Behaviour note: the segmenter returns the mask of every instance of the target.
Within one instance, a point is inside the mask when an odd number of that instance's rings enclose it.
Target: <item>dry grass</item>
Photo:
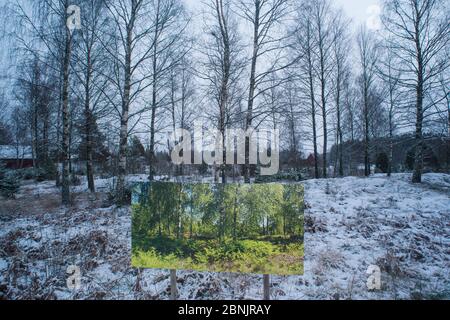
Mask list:
[[[16,199],[0,199],[2,204],[0,207],[0,220],[7,221],[19,218],[26,218],[36,216],[40,216],[47,213],[55,213],[62,209],[61,201],[61,197],[59,193],[49,193],[33,194],[28,186],[23,186],[20,191],[20,196]],[[93,194],[87,193],[72,193],[72,202],[71,209],[76,210],[87,210],[108,207],[111,205],[107,200],[107,195],[103,193],[97,193]]]

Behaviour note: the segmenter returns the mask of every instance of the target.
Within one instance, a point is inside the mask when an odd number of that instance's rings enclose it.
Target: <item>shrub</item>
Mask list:
[[[258,175],[255,181],[257,183],[267,183],[283,181],[291,181],[298,182],[302,180],[302,173],[299,171],[295,170],[291,170],[287,172],[281,172],[277,174],[269,176],[264,176]]]
[[[21,179],[26,180],[31,180],[35,178],[35,169],[33,168],[23,168],[25,169],[21,169],[17,170],[17,174],[20,175]]]
[[[113,183],[109,185],[108,192],[107,191],[108,200],[119,206],[127,205],[131,205],[131,199],[132,191],[130,186],[126,185],[123,190],[118,190],[116,187],[115,181],[113,181]]]
[[[80,177],[74,174],[72,174],[70,180],[71,185],[74,186],[80,186],[82,182],[81,181]]]
[[[18,192],[20,186],[19,182],[19,178],[15,172],[6,170],[3,166],[2,168],[0,165],[0,194],[5,197],[8,198],[14,198],[15,194]]]
[[[407,154],[405,161],[405,167],[409,170],[413,170],[414,166],[415,156],[415,151],[416,150],[412,149],[408,151]]]
[[[389,166],[389,159],[386,153],[382,152],[377,155],[376,162],[376,168],[383,173],[387,173]]]
[[[51,180],[55,180],[58,174],[56,165],[52,162],[53,161],[48,160],[39,167],[34,170],[35,174],[35,180],[38,182],[48,181]]]

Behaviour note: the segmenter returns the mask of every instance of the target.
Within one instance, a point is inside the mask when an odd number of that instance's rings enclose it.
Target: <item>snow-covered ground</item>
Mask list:
[[[423,185],[412,185],[408,174],[398,174],[391,178],[378,175],[368,178],[350,178],[305,181],[305,275],[290,277],[272,276],[272,299],[377,299],[450,298],[450,175],[438,174],[426,174]],[[72,190],[77,194],[74,207],[70,209],[61,208],[57,203],[58,191],[52,183],[28,184],[23,186],[17,200],[13,201],[0,200],[0,298],[15,299],[37,298],[50,299],[167,299],[169,291],[169,272],[165,270],[135,270],[130,267],[131,233],[130,209],[111,206],[102,194],[112,184],[112,180],[97,180],[102,201],[82,195],[87,188],[84,184]],[[262,277],[258,275],[221,274],[178,271],[178,287],[181,299],[262,299]],[[67,268],[70,264],[79,266],[82,274],[81,288],[77,291],[67,289]],[[369,291],[366,285],[368,277],[366,273],[370,264],[381,268],[381,290]],[[145,181],[144,176],[132,176],[130,181]]]

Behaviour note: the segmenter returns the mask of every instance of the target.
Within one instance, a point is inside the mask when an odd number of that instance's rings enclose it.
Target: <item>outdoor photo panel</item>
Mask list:
[[[137,184],[133,191],[132,220],[132,266],[138,268],[173,269],[221,272],[287,275],[303,275],[304,247],[304,187],[298,184],[193,184],[158,182]]]

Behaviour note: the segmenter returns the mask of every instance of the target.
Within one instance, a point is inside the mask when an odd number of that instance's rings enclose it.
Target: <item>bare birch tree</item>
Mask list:
[[[164,86],[163,79],[169,79],[171,71],[188,50],[186,46],[184,31],[188,24],[188,19],[184,11],[184,7],[180,0],[153,0],[152,11],[150,16],[154,21],[154,29],[152,35],[153,43],[150,74],[152,74],[152,89],[150,103],[150,143],[149,158],[150,170],[149,181],[153,180],[154,176],[155,147],[156,145],[156,122],[157,112],[164,102],[161,91]]]
[[[242,50],[237,29],[237,23],[233,13],[230,7],[230,1],[226,0],[212,0],[207,3],[209,20],[211,23],[205,28],[208,38],[202,50],[205,57],[205,62],[203,65],[203,70],[198,76],[206,82],[207,94],[209,100],[214,102],[214,106],[207,116],[212,120],[222,135],[222,141],[223,153],[220,160],[218,161],[222,182],[225,183],[227,179],[226,172],[226,134],[225,130],[231,126],[238,102],[238,95],[239,77],[242,71],[241,51]],[[216,174],[214,179],[218,180],[219,176]]]
[[[348,35],[348,29],[349,21],[344,17],[342,12],[338,12],[334,23],[332,32],[333,34],[333,51],[335,68],[333,75],[333,90],[335,102],[336,124],[336,139],[338,174],[340,177],[344,177],[344,169],[343,148],[344,138],[342,121],[343,115],[343,107],[344,85],[350,76],[347,51],[349,46],[351,45]]]
[[[442,51],[448,50],[448,46],[450,39],[450,13],[444,1],[440,0],[390,0],[385,2],[385,10],[382,21],[387,31],[390,35],[390,48],[401,63],[393,69],[402,73],[399,83],[409,94],[415,97],[414,105],[415,123],[415,149],[414,170],[412,179],[413,183],[421,183],[422,179],[424,141],[424,121],[434,104],[426,99],[431,90],[435,89],[439,82],[439,76],[449,68],[448,56],[442,55]]]
[[[402,103],[401,100],[403,96],[399,83],[401,76],[400,70],[396,70],[395,64],[399,62],[398,61],[389,47],[384,46],[382,58],[377,67],[379,75],[383,84],[383,90],[386,95],[385,102],[387,106],[388,120],[388,124],[389,150],[388,154],[389,160],[387,176],[390,177],[393,169],[392,166],[393,161],[394,139],[396,132],[399,126],[399,115],[400,107]]]
[[[40,0],[32,5],[33,11],[38,13],[38,18],[32,17],[26,3],[17,3],[16,7],[16,11],[21,21],[28,26],[31,33],[38,41],[41,46],[48,50],[48,54],[60,63],[60,73],[61,77],[60,84],[60,106],[61,114],[57,118],[61,120],[62,128],[62,133],[60,153],[60,162],[62,163],[61,174],[62,179],[61,188],[62,203],[65,205],[70,205],[70,179],[69,175],[70,139],[70,110],[69,106],[70,92],[70,83],[72,48],[72,43],[75,30],[69,28],[69,19],[74,12],[70,9],[70,0]],[[42,55],[40,47],[33,47],[29,39],[18,36],[18,40],[22,45],[24,49],[31,51],[38,56]]]
[[[79,95],[83,103],[83,120],[82,128],[86,162],[86,173],[89,190],[93,193],[95,192],[94,173],[93,162],[94,142],[93,131],[97,124],[98,119],[110,113],[109,104],[103,93],[106,89],[108,84],[108,78],[103,76],[111,71],[109,60],[104,45],[108,45],[106,38],[101,44],[100,39],[105,33],[109,25],[107,19],[107,14],[104,0],[82,0],[79,4],[81,8],[82,25],[79,40],[74,49],[74,57],[76,58],[75,77],[81,85],[82,91]]]
[[[333,10],[329,1],[327,0],[312,0],[312,7],[313,17],[312,21],[316,40],[317,50],[313,52],[318,62],[318,64],[315,71],[318,78],[320,91],[320,106],[322,117],[323,140],[323,144],[322,148],[323,152],[322,157],[322,176],[326,179],[328,175],[327,171],[328,165],[327,161],[329,132],[328,123],[328,116],[332,111],[329,105],[330,93],[330,81],[334,66],[333,59],[333,36],[332,29],[335,18]]]
[[[129,123],[134,117],[139,116],[145,111],[143,106],[142,95],[152,84],[153,75],[145,72],[145,66],[150,62],[154,52],[154,43],[152,35],[155,31],[155,24],[151,19],[152,1],[146,0],[107,0],[106,6],[114,25],[112,30],[114,38],[113,50],[100,38],[114,65],[114,71],[111,75],[107,75],[109,81],[116,89],[113,93],[104,91],[108,99],[115,109],[118,115],[120,124],[117,179],[116,188],[117,197],[119,201],[125,201],[125,178],[127,171],[127,144],[131,129]],[[139,104],[135,109],[131,106]]]
[[[270,79],[269,75],[286,68],[287,64],[283,59],[282,50],[282,42],[285,37],[284,35],[279,35],[281,31],[277,28],[288,13],[288,0],[239,0],[237,13],[251,25],[252,31],[251,39],[252,39],[251,49],[250,68],[246,114],[245,129],[248,130],[252,127],[255,116],[255,100],[266,90],[270,90],[270,86],[264,86],[264,84],[270,83]],[[250,154],[250,137],[246,137],[245,155],[244,176],[246,184],[250,182],[250,168],[249,164]],[[261,62],[266,62],[269,66],[265,68],[261,67]],[[275,57],[265,61],[269,54],[274,54]],[[274,33],[278,30],[278,34]]]
[[[296,9],[296,20],[298,23],[294,30],[294,38],[292,48],[301,58],[295,66],[298,71],[297,81],[306,103],[309,104],[306,114],[310,116],[310,129],[312,132],[312,140],[314,160],[314,176],[317,180],[320,176],[319,171],[318,132],[318,103],[316,99],[316,90],[315,63],[314,53],[316,49],[317,44],[313,36],[312,20],[313,16],[312,7],[310,1],[302,1]]]
[[[363,125],[362,123],[364,142],[364,170],[365,176],[369,176],[371,173],[370,150],[370,134],[371,116],[373,107],[370,100],[376,78],[377,68],[376,70],[377,58],[377,47],[376,40],[371,32],[364,26],[359,31],[357,38],[358,46],[359,50],[360,76],[362,103],[362,109]]]

